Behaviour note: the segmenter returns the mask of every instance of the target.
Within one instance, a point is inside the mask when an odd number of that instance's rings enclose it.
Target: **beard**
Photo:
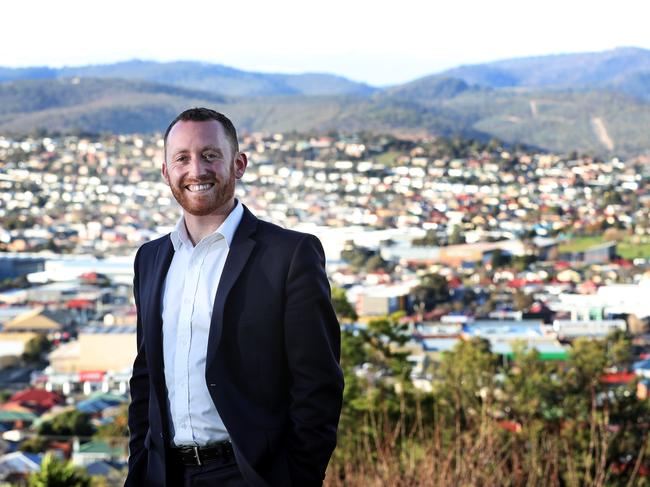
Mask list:
[[[181,207],[188,213],[195,216],[206,216],[222,208],[234,197],[236,180],[234,172],[234,168],[230,167],[228,179],[222,182],[212,175],[207,175],[200,178],[182,178],[177,185],[170,184],[171,191],[174,197]],[[209,190],[199,193],[194,193],[185,188],[191,184],[214,184]]]

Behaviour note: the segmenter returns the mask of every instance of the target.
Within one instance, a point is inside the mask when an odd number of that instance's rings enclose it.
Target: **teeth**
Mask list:
[[[187,188],[191,191],[203,191],[208,189],[213,185],[209,184],[200,184],[196,185],[189,185]]]

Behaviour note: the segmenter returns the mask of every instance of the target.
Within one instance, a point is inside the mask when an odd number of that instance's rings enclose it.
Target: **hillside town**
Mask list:
[[[650,158],[641,156],[627,160],[603,159],[587,154],[551,154],[524,147],[508,147],[495,140],[487,142],[455,139],[409,139],[367,134],[248,134],[242,136],[240,149],[249,155],[249,165],[236,196],[260,218],[320,237],[327,255],[327,268],[342,327],[352,333],[366,328],[373,319],[392,316],[407,329],[408,341],[402,345],[413,367],[409,375],[417,388],[430,393],[436,381],[435,364],[460,343],[480,336],[506,365],[520,348],[537,351],[542,361],[566,362],[575,339],[600,339],[617,332],[629,336],[635,353],[629,370],[611,370],[602,381],[635,385],[638,400],[648,401],[650,358]],[[132,294],[133,258],[140,244],[170,232],[181,214],[159,172],[164,159],[162,135],[35,135],[22,138],[0,137],[0,482],[21,482],[41,468],[46,451],[106,480],[108,485],[121,485],[126,471],[128,383],[135,354],[136,313]],[[359,377],[378,374],[372,367],[357,367]]]

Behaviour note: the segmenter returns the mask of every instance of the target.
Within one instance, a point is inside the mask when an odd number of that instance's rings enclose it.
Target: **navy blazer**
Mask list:
[[[252,486],[301,486],[321,485],[329,459],[336,444],[336,435],[342,400],[343,376],[340,367],[340,330],[331,302],[330,290],[324,267],[324,252],[318,239],[311,235],[288,230],[258,219],[244,206],[244,214],[232,242],[215,297],[208,342],[205,377],[211,397],[230,435],[238,465],[245,480]],[[167,396],[163,368],[161,302],[162,286],[174,252],[168,235],[145,244],[138,250],[135,260],[134,296],[137,308],[137,354],[130,383],[132,401],[129,408],[130,450],[127,486],[169,486],[170,474],[166,457],[171,440],[168,423]]]

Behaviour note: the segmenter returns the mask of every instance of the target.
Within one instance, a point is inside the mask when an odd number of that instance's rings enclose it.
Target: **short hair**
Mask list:
[[[233,152],[233,157],[239,150],[237,134],[236,130],[232,122],[228,117],[221,113],[211,109],[203,107],[194,107],[186,110],[182,112],[170,123],[165,132],[164,137],[164,146],[166,155],[166,149],[168,136],[173,126],[180,121],[193,121],[200,122],[214,120],[220,123],[223,127]]]

